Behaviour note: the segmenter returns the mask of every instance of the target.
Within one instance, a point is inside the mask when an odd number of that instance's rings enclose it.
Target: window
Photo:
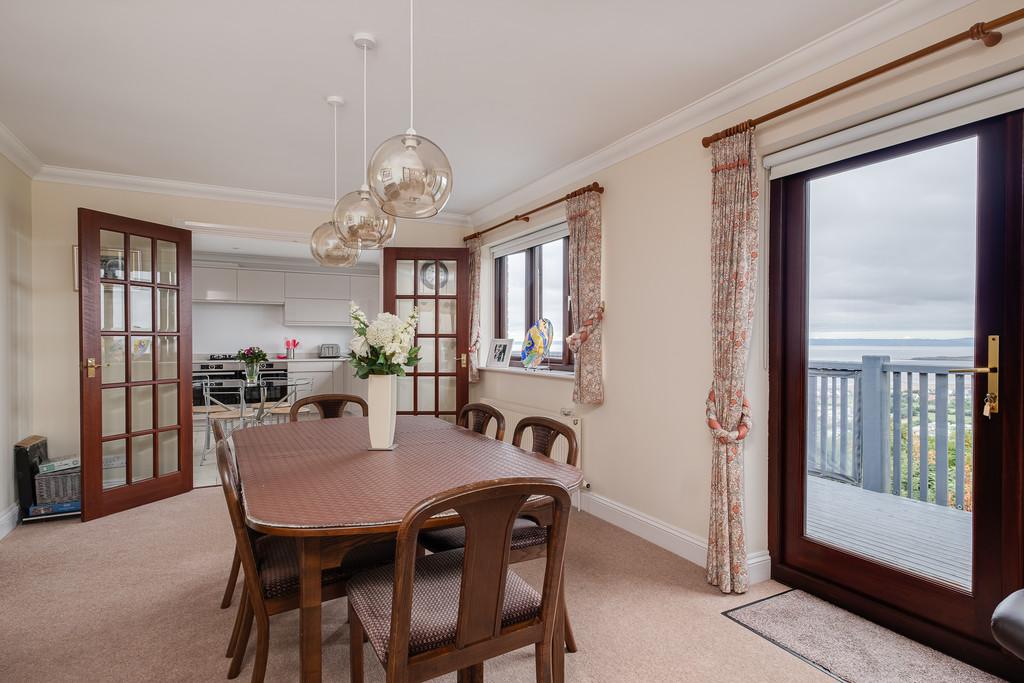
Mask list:
[[[551,369],[572,370],[573,358],[564,341],[571,331],[568,295],[568,240],[564,224],[530,237],[526,245],[518,241],[504,250],[495,250],[495,337],[513,339],[512,365],[521,365],[520,354],[527,330],[542,317],[552,322],[554,332],[549,359]]]

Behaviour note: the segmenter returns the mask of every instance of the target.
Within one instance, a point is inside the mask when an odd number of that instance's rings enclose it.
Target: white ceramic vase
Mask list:
[[[368,399],[369,415],[368,419],[370,443],[372,449],[379,450],[392,450],[395,444],[394,440],[397,408],[397,384],[395,375],[372,375],[368,376]]]

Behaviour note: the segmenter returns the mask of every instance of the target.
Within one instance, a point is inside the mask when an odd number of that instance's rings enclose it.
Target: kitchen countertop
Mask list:
[[[268,358],[268,362],[279,363],[324,362],[322,361],[348,361],[346,356],[331,358],[323,358],[314,356],[310,357],[301,357],[290,359],[278,359],[272,355]],[[192,363],[238,362],[233,359],[215,361],[211,360],[207,357],[194,357]]]

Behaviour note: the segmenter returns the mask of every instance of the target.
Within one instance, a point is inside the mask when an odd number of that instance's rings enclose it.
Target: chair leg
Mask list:
[[[266,672],[269,649],[269,620],[266,614],[264,613],[257,617],[256,621],[257,629],[257,649],[252,672],[251,683],[263,683]]]
[[[358,616],[350,604],[348,610],[348,618],[350,629],[350,683],[363,683],[364,672],[363,669],[363,652],[364,632]]]
[[[231,605],[233,594],[237,581],[240,568],[240,557],[236,546],[234,551],[232,563],[227,584],[220,608],[225,609]]]
[[[560,594],[561,609],[564,615],[564,641],[566,651],[570,653],[576,653],[578,649],[567,608],[565,597],[564,582]]]
[[[551,659],[550,654],[551,648],[551,644],[546,642],[538,642],[535,646],[536,679],[537,683],[551,683],[552,679],[551,672]]]
[[[457,672],[457,683],[484,683],[483,667],[483,663],[479,663],[472,666],[461,669]]]
[[[240,629],[239,636],[228,672],[228,678],[231,679],[237,678],[241,669],[242,662],[248,643],[250,637],[254,614],[248,596],[241,602],[240,606],[243,610],[242,624]]]
[[[245,614],[245,607],[248,602],[247,589],[243,586],[241,597],[237,612],[235,621],[227,650],[225,656],[229,658],[232,657],[237,647]]]

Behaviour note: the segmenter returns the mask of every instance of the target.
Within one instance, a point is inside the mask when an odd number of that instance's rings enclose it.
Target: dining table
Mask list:
[[[300,681],[317,683],[322,678],[321,571],[338,566],[348,552],[359,545],[395,538],[404,515],[417,503],[432,495],[470,483],[512,477],[539,477],[555,479],[571,491],[577,489],[583,480],[579,469],[431,416],[398,415],[394,450],[370,450],[367,418],[352,416],[260,426],[238,431],[232,435],[247,525],[258,533],[294,537],[298,549],[300,590]],[[564,649],[561,645],[563,613],[559,610],[553,661],[554,680],[563,678]],[[459,525],[459,516],[451,511],[428,520],[426,529]],[[541,499],[526,502],[530,517],[543,522],[551,504]]]

